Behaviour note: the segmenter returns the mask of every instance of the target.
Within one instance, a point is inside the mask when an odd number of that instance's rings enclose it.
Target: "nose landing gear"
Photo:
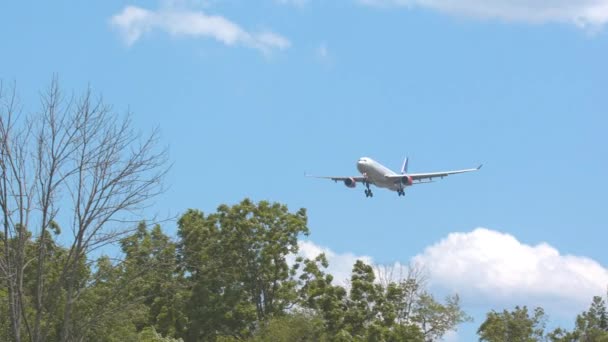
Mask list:
[[[405,196],[405,193],[403,189],[399,189],[401,190],[397,190],[398,196]]]

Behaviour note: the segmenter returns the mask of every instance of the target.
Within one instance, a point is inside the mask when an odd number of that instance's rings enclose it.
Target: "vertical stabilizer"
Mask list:
[[[406,157],[403,162],[401,169],[401,174],[407,174],[408,170],[408,157]]]

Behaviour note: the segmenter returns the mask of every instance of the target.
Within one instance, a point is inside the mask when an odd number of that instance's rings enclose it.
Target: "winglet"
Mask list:
[[[481,169],[483,165],[484,164],[480,164],[477,168],[477,170]]]

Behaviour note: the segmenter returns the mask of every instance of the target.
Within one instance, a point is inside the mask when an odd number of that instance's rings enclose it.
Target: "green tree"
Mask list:
[[[137,327],[145,322],[147,308],[140,302],[132,300],[128,295],[129,291],[128,281],[124,276],[120,265],[114,265],[108,256],[101,256],[95,266],[95,272],[86,278],[87,285],[79,289],[79,299],[73,310],[78,319],[73,321],[70,327],[71,335],[74,340],[108,342],[135,341],[137,337]]]
[[[526,306],[522,307],[516,306],[513,311],[506,311],[500,312],[493,311],[487,314],[486,319],[481,325],[478,330],[480,341],[497,342],[533,342],[543,340],[546,318],[543,308],[537,307],[531,315]]]
[[[125,255],[125,259],[121,266],[126,285],[129,289],[127,300],[143,303],[147,309],[147,318],[138,329],[144,327],[154,327],[155,331],[164,336],[180,336],[185,329],[186,321],[184,310],[185,298],[188,293],[184,285],[183,273],[178,268],[176,252],[176,244],[166,235],[162,231],[160,225],[154,225],[150,231],[145,222],[141,222],[133,234],[121,240],[122,251]]]
[[[443,304],[435,300],[433,296],[425,292],[420,295],[415,304],[414,315],[411,320],[419,325],[423,333],[425,341],[436,341],[441,339],[448,331],[455,330],[458,325],[471,319],[460,307],[459,295],[448,296]]]
[[[569,332],[561,328],[556,329],[548,335],[549,339],[553,342],[608,342],[608,318],[606,306],[606,302],[599,296],[594,296],[588,310],[578,315],[575,322],[575,327],[573,331]]]
[[[345,329],[345,316],[348,308],[346,302],[347,292],[343,287],[332,285],[333,275],[323,272],[328,266],[328,262],[324,254],[320,254],[314,259],[309,259],[303,260],[303,268],[302,273],[299,278],[301,285],[299,292],[301,305],[314,311],[322,318],[325,332],[330,340],[350,341],[352,338],[351,334]]]
[[[180,218],[178,232],[180,239],[178,250],[181,264],[192,287],[192,292],[186,307],[189,323],[186,340],[213,340],[222,335],[240,337],[250,336],[260,322],[268,318],[283,315],[296,299],[296,282],[293,277],[294,269],[289,267],[286,257],[298,251],[298,235],[308,234],[306,211],[301,209],[291,214],[285,205],[263,201],[256,204],[245,198],[241,203],[231,206],[221,205],[215,213],[205,216],[201,211],[189,210]]]
[[[393,281],[378,282],[372,267],[359,260],[353,266],[349,291],[340,286],[331,285],[333,277],[324,273],[323,269],[328,266],[326,257],[322,254],[313,260],[305,260],[300,279],[302,283],[301,296],[303,305],[313,310],[323,319],[327,335],[330,340],[353,341],[403,341],[418,342],[439,340],[447,331],[454,330],[458,324],[470,318],[461,310],[457,296],[449,297],[445,305],[434,300],[432,296],[423,291],[416,279],[412,278],[397,282]]]
[[[6,286],[0,286],[0,341],[7,341],[11,340],[11,329],[9,313],[9,297],[8,292]]]
[[[138,342],[181,342],[184,340],[180,339],[176,339],[169,337],[163,337],[163,335],[159,333],[152,327],[146,327],[138,334],[137,339]]]
[[[352,336],[358,340],[383,340],[387,332],[387,330],[380,320],[380,315],[379,307],[384,298],[382,298],[383,293],[381,285],[375,282],[375,276],[372,267],[358,259],[353,266],[351,277],[351,287],[347,303],[347,309],[345,317],[345,321],[346,327]]]
[[[144,320],[145,307],[138,303],[129,301],[122,271],[120,266],[113,265],[108,257],[103,256],[98,258],[94,267],[90,267],[83,259],[78,266],[75,279],[78,286],[78,300],[73,308],[73,313],[78,316],[78,320],[72,320],[69,327],[73,340],[112,341],[136,340],[136,322]],[[46,282],[42,298],[44,305],[39,312],[35,307],[27,306],[24,315],[25,320],[33,321],[38,313],[42,313],[39,325],[39,334],[44,337],[45,341],[60,341],[63,324],[63,310],[66,297],[66,280],[62,276],[62,267],[65,263],[69,250],[56,244],[49,231],[47,231],[42,242],[28,239],[25,245],[25,258],[31,260],[30,267],[25,268],[23,290],[23,298],[27,303],[36,298],[37,282],[37,250],[40,245],[44,245],[46,255],[43,276]],[[25,330],[22,339],[34,340],[35,336],[30,331]],[[15,340],[12,333],[7,333],[4,340]],[[4,297],[0,291],[0,300]]]
[[[46,231],[35,241],[29,241],[26,254],[32,262],[31,267],[26,268],[24,296],[29,300],[38,299],[43,305],[39,307],[34,307],[33,310],[28,310],[28,321],[37,321],[38,337],[47,340],[58,340],[57,332],[62,324],[62,309],[65,304],[65,280],[62,276],[63,272],[62,265],[64,265],[69,251],[55,242],[56,237],[59,233],[60,229],[56,222],[51,222],[52,229]],[[83,282],[90,275],[90,271],[83,259],[78,266],[78,279]],[[38,249],[42,247],[45,252],[45,258],[42,260],[37,257]],[[42,274],[37,274],[41,260],[45,265]],[[38,281],[40,275],[44,281],[44,286],[40,286]],[[36,334],[30,339],[35,340]]]
[[[315,342],[328,341],[323,328],[323,322],[319,317],[303,312],[295,312],[286,315],[274,317],[263,323],[261,327],[251,341],[260,342],[270,341],[277,342]]]
[[[594,296],[589,309],[578,315],[576,319],[576,324],[574,332],[578,340],[582,342],[601,342],[608,341],[608,318],[606,310],[606,302],[599,296]]]

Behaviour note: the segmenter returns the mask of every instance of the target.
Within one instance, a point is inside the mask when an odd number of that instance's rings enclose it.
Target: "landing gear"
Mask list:
[[[399,189],[401,190],[397,190],[398,196],[405,196],[405,193],[403,189]]]
[[[366,188],[364,192],[367,198],[368,197],[373,197],[373,193],[371,189],[370,188],[370,183],[368,182],[365,183],[366,187]]]

